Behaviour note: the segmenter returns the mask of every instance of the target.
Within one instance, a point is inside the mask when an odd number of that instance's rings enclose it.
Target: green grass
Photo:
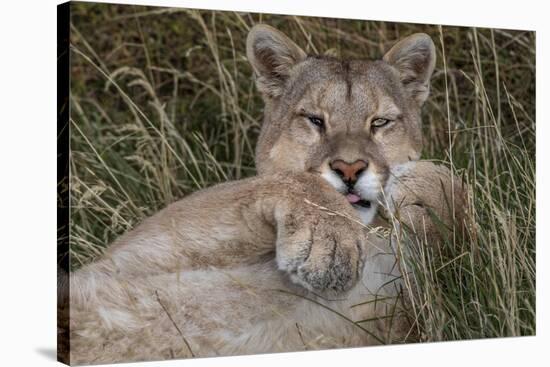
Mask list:
[[[254,175],[254,149],[262,117],[262,103],[251,78],[252,72],[245,58],[245,40],[249,27],[262,21],[282,30],[307,51],[352,58],[380,58],[398,39],[415,32],[429,33],[436,43],[438,61],[432,81],[432,92],[423,112],[425,145],[422,159],[433,159],[449,166],[471,186],[472,226],[465,241],[450,240],[439,247],[418,245],[400,265],[408,271],[406,277],[411,304],[411,317],[416,320],[414,332],[427,341],[535,334],[535,33],[529,32],[363,21],[128,6],[77,3],[72,6],[71,45],[71,154],[70,159],[71,205],[70,250],[73,269],[97,257],[112,240],[164,206],[196,190],[221,182]]]

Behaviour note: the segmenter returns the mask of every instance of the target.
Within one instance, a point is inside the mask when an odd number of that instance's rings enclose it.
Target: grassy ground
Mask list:
[[[535,334],[535,34],[528,32],[300,17],[77,3],[73,4],[71,32],[71,206],[72,214],[70,248],[73,269],[99,255],[107,244],[157,210],[191,192],[224,181],[254,175],[254,146],[260,127],[263,105],[254,87],[245,53],[245,40],[248,28],[261,21],[281,29],[309,53],[325,53],[345,57],[379,58],[397,40],[416,31],[430,34],[436,43],[438,61],[432,81],[432,93],[424,110],[425,159],[434,159],[450,166],[470,184],[475,225],[465,242],[452,241],[438,249],[423,246],[403,263],[418,286],[408,290],[418,334],[426,341]]]

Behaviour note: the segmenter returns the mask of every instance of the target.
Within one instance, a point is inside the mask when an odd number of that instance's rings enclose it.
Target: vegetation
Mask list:
[[[245,56],[245,40],[249,27],[263,21],[285,32],[309,53],[322,53],[351,58],[380,58],[398,39],[415,32],[427,32],[436,43],[438,61],[432,81],[432,93],[424,109],[424,159],[432,159],[447,165],[470,186],[473,223],[465,241],[449,240],[440,247],[418,246],[400,264],[405,268],[409,294],[415,331],[424,341],[432,341],[535,334],[535,34],[531,32],[366,21],[82,3],[72,5],[71,40],[71,152],[70,161],[71,205],[70,252],[73,269],[100,255],[106,245],[156,211],[191,192],[220,182],[254,175],[254,148],[262,118],[262,103],[253,83],[252,73]]]

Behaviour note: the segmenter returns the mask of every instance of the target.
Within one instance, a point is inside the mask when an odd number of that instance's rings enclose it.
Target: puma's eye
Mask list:
[[[307,116],[307,117],[311,123],[321,129],[323,129],[325,126],[324,120],[322,118],[315,116]]]
[[[390,121],[390,120],[382,118],[377,118],[371,122],[371,126],[374,128],[378,128],[387,125]]]

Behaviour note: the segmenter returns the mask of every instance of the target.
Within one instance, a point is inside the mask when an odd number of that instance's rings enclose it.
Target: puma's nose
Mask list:
[[[358,179],[361,173],[367,169],[368,163],[362,160],[358,160],[351,164],[346,162],[342,160],[334,160],[330,165],[331,169],[342,178],[343,181],[350,185],[355,183]]]

